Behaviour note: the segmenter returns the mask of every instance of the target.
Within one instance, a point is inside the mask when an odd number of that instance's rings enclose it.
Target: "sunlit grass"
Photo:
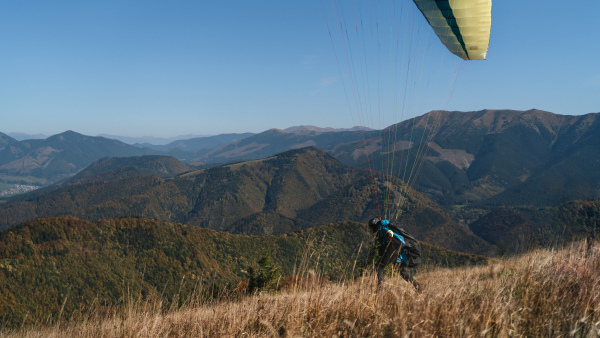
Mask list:
[[[468,267],[455,269],[434,269],[416,276],[423,288],[420,293],[399,277],[390,277],[384,291],[377,291],[376,279],[371,274],[339,284],[325,282],[313,274],[307,273],[303,281],[278,294],[264,293],[241,297],[230,297],[220,301],[193,300],[179,308],[165,308],[160,301],[131,301],[122,309],[98,310],[74,321],[63,321],[52,326],[40,325],[11,332],[4,332],[5,336],[26,337],[154,337],[158,336],[179,337],[197,337],[344,336],[400,337],[405,336],[479,336],[502,337],[527,336],[562,336],[597,337],[600,333],[600,247],[578,243],[563,249],[534,251],[519,257],[497,260],[487,266]]]

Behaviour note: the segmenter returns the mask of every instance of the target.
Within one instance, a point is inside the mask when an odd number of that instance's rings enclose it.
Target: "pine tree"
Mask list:
[[[273,263],[270,253],[264,253],[262,257],[258,261],[259,267],[256,269],[252,267],[248,268],[249,282],[248,288],[249,292],[272,290],[276,290],[278,282],[281,276],[280,268]]]

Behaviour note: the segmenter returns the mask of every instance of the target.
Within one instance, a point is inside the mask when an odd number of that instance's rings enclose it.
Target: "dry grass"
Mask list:
[[[368,276],[343,284],[310,283],[302,288],[275,295],[263,294],[210,304],[191,304],[177,310],[162,309],[159,302],[132,303],[124,309],[103,315],[90,315],[75,322],[65,322],[49,327],[39,326],[3,334],[12,337],[191,337],[350,336],[394,337],[409,336],[457,336],[461,337],[480,336],[503,337],[526,336],[562,336],[597,337],[600,333],[600,253],[598,247],[589,248],[580,242],[566,249],[535,251],[519,257],[498,261],[486,267],[475,267],[449,270],[439,269],[417,275],[424,289],[420,294],[400,278],[389,278],[385,291],[377,292],[375,280]]]

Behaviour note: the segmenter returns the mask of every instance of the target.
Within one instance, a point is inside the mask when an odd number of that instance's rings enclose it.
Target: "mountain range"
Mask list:
[[[177,141],[165,146],[142,145],[146,148],[131,146],[118,141],[66,132],[43,140],[18,141],[0,133],[0,175],[15,179],[25,177],[38,179],[44,186],[76,173],[101,157],[134,156],[154,154],[173,156],[189,164],[204,167],[268,157],[289,150],[312,146],[322,149],[346,165],[373,169],[384,173],[389,168],[407,168],[391,173],[407,182],[412,168],[419,167],[419,175],[412,175],[413,186],[439,204],[446,206],[480,204],[486,208],[503,205],[525,205],[547,206],[575,199],[597,199],[600,188],[600,130],[599,113],[576,116],[558,115],[543,111],[484,110],[473,112],[456,112],[436,111],[389,127],[381,131],[365,130],[334,130],[307,126],[293,127],[286,131],[273,129],[257,134],[228,134]]]
[[[272,129],[259,134],[225,135],[206,139],[205,148],[199,150],[193,146],[202,140],[180,141],[189,145],[186,151],[171,147],[171,155],[182,155],[184,160],[162,174],[137,162],[152,161],[147,156],[132,160],[132,164],[106,159],[85,170],[89,165],[103,157],[155,155],[165,155],[161,150],[134,147],[118,141],[68,132],[42,140],[17,141],[0,133],[0,179],[40,180],[46,185],[63,180],[60,184],[11,200],[2,207],[2,226],[7,227],[38,216],[49,215],[44,210],[65,214],[77,210],[76,215],[89,219],[138,215],[240,233],[284,233],[342,219],[363,221],[374,214],[376,208],[367,202],[369,176],[386,174],[395,176],[426,197],[453,222],[476,232],[502,220],[517,229],[526,223],[534,233],[553,226],[556,212],[572,201],[598,200],[600,192],[600,113],[577,116],[558,115],[543,111],[484,110],[472,112],[435,111],[397,124],[380,131],[366,130],[334,131],[304,126],[285,130]],[[287,151],[311,146],[326,152],[330,157],[325,161],[323,153],[307,161],[303,168],[295,167],[286,161],[297,155],[276,155]],[[217,213],[221,210],[233,213],[230,220],[202,219],[201,213]],[[343,196],[351,195],[349,181],[361,197],[350,207],[343,203]],[[85,185],[97,193],[82,193],[87,198],[94,196],[93,203],[76,198]],[[308,194],[299,203],[293,195],[297,190]],[[391,180],[379,175],[378,185]],[[110,170],[98,169],[109,164],[115,166]],[[353,168],[363,168],[363,174],[357,174]],[[113,192],[120,197],[107,201]],[[280,224],[277,229],[269,228],[268,224]],[[341,162],[324,164],[333,158]],[[283,173],[290,168],[294,175]],[[493,246],[496,240],[484,241]],[[473,252],[486,251],[480,247]],[[166,198],[172,194],[177,200]]]
[[[139,156],[153,153],[152,151],[128,145],[119,141],[98,137],[91,137],[79,134],[72,131],[68,131],[61,134],[55,135],[43,140],[33,140],[17,141],[4,134],[0,134],[0,173],[6,175],[28,177],[35,177],[41,179],[47,179],[52,183],[70,176],[81,170],[100,158],[108,156],[113,157]]]
[[[122,157],[148,155],[163,155],[172,156],[188,163],[203,166],[208,166],[270,156],[283,151],[312,145],[327,148],[338,139],[348,139],[347,134],[356,136],[357,130],[371,130],[357,127],[345,129],[323,128],[311,126],[295,126],[279,132],[283,135],[282,140],[272,137],[273,129],[260,134],[246,133],[217,135],[178,140],[162,145],[143,143],[128,144],[118,140],[100,136],[88,136],[69,131],[42,139],[28,139],[20,141],[0,132],[0,182],[24,184],[32,182],[44,186],[54,183],[71,176],[102,157]],[[257,136],[250,142],[253,144],[242,143],[243,140],[252,136]],[[318,140],[310,140],[316,136]]]
[[[425,141],[429,140],[420,172],[414,183],[415,188],[442,205],[451,206],[478,203],[490,206],[532,204],[538,206],[547,206],[575,199],[594,199],[600,197],[600,161],[600,114],[589,114],[581,116],[565,116],[537,110],[522,111],[502,110],[484,110],[475,112],[433,112],[389,127],[377,134],[369,134],[365,141],[374,165],[392,159],[394,168],[404,168],[408,162],[409,172],[418,153]],[[341,147],[329,153],[350,166],[367,166],[367,159],[364,151],[360,152],[353,147],[345,151]],[[408,177],[403,171],[395,176]]]
[[[155,145],[148,143],[134,144],[135,146],[143,148],[149,148],[155,150],[169,153],[182,159],[187,156],[188,157],[198,156],[197,153],[203,153],[224,145],[235,142],[253,135],[253,133],[242,133],[240,134],[222,134],[214,136],[197,137],[188,139],[174,141],[164,145]]]
[[[142,217],[199,226],[205,228],[242,234],[284,234],[324,224],[348,220],[362,222],[380,214],[385,194],[397,197],[389,203],[396,203],[406,188],[399,179],[376,177],[377,198],[373,197],[373,178],[368,170],[349,168],[314,146],[286,152],[269,158],[198,170],[194,170],[172,157],[150,156],[122,159],[102,159],[62,184],[13,198],[0,207],[0,228],[8,228],[37,217],[69,215],[92,221],[108,218],[129,217]],[[417,192],[412,192],[405,202],[400,220],[405,228],[427,242],[457,251],[479,253],[492,253],[493,247],[453,220],[448,213]]]
[[[143,301],[159,295],[169,304],[182,304],[202,285],[210,293],[228,286],[230,292],[267,251],[285,274],[293,274],[304,256],[317,259],[306,266],[334,279],[354,273],[357,261],[364,261],[373,237],[364,224],[368,219],[400,208],[398,223],[422,242],[423,260],[428,265],[455,266],[488,262],[484,256],[512,254],[537,247],[558,245],[597,235],[600,222],[600,114],[563,116],[541,111],[484,110],[476,112],[434,112],[380,130],[327,130],[305,126],[284,130],[272,129],[259,134],[234,134],[180,141],[165,148],[138,147],[102,137],[90,137],[70,131],[41,140],[18,141],[0,132],[0,179],[4,182],[36,182],[45,187],[0,202],[0,313],[7,328],[83,311],[85,304],[97,302],[102,306],[118,306],[125,301],[125,293]]]

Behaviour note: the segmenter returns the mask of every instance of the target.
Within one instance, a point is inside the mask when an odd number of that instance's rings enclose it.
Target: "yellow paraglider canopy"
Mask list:
[[[491,15],[491,0],[325,0],[320,0],[338,66],[349,111],[358,124],[375,130],[365,132],[361,127],[361,135],[358,141],[362,141],[364,148],[354,159],[363,162],[371,174],[373,202],[377,209],[379,217],[391,220],[398,219],[422,169],[438,171],[426,162],[430,148],[439,130],[443,116],[457,83],[464,60],[485,60],[490,41]],[[449,51],[462,59],[451,58],[445,50],[440,52],[434,37],[426,26],[431,26],[433,31]],[[395,186],[389,177],[395,177],[404,182],[403,186]],[[420,113],[425,109],[430,109],[430,113],[418,118],[408,119]],[[427,182],[418,182],[428,190]],[[329,25],[328,14],[334,23]],[[330,3],[331,9],[327,10],[326,2]],[[432,45],[438,52],[432,53]]]
[[[454,54],[465,60],[485,60],[490,39],[491,17],[491,0],[413,0],[444,45]]]

